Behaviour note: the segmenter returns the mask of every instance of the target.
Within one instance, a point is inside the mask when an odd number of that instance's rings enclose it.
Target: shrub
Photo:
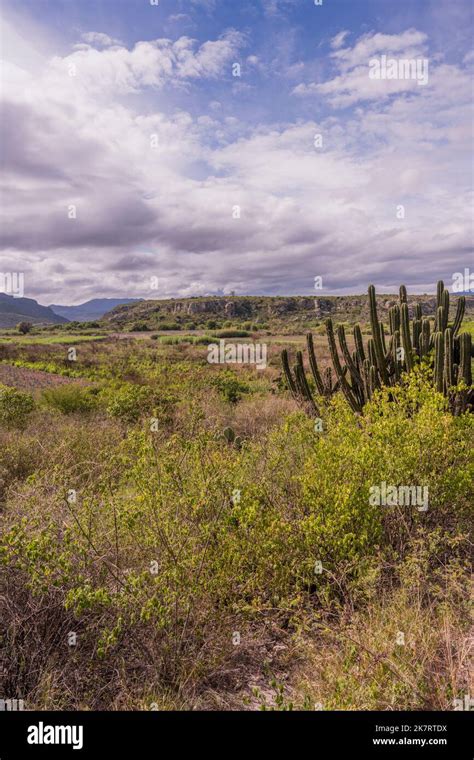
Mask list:
[[[124,422],[133,423],[137,421],[147,412],[151,414],[154,395],[152,389],[146,386],[135,385],[131,383],[125,384],[113,391],[111,399],[107,407],[107,411],[110,416],[117,418]]]
[[[163,323],[159,325],[159,329],[165,331],[171,331],[173,330],[177,331],[181,330],[181,327],[179,323],[175,322],[173,323]]]
[[[149,327],[147,323],[143,321],[138,321],[140,322],[135,322],[131,327],[131,331],[136,332],[140,332],[149,331]]]
[[[25,334],[30,333],[33,327],[32,323],[27,322],[25,321],[21,321],[17,326],[18,331],[22,334]]]
[[[243,394],[247,393],[251,390],[248,384],[240,380],[231,372],[225,372],[215,377],[212,381],[212,385],[216,388],[225,400],[231,403],[235,403],[241,399]]]
[[[93,410],[97,405],[97,390],[73,383],[59,385],[55,387],[45,389],[41,394],[46,406],[63,414],[83,413],[87,413]]]
[[[0,423],[9,428],[25,428],[30,415],[33,411],[35,406],[33,398],[30,394],[11,387],[0,385]]]
[[[401,706],[424,707],[417,681],[436,666],[426,642],[438,643],[427,628],[438,619],[421,604],[426,574],[437,572],[438,594],[444,592],[447,562],[454,551],[468,555],[467,531],[472,510],[472,415],[452,416],[446,411],[446,401],[414,373],[404,386],[382,390],[367,405],[358,418],[338,395],[323,410],[322,431],[301,411],[288,413],[259,440],[245,440],[240,448],[226,445],[203,425],[197,408],[184,425],[164,437],[136,427],[101,449],[103,436],[119,427],[109,424],[97,432],[63,419],[59,447],[45,446],[49,458],[34,480],[15,487],[15,501],[7,505],[1,559],[16,582],[6,584],[6,625],[16,621],[18,635],[6,638],[8,676],[15,688],[27,676],[32,705],[59,705],[62,709],[149,706],[151,693],[172,693],[192,702],[198,692],[211,699],[218,676],[234,672],[240,680],[247,664],[256,672],[255,652],[286,640],[288,662],[294,654],[295,636],[314,631],[321,643],[324,623],[362,643],[361,653],[348,643],[337,657],[321,651],[323,688],[333,690],[326,703],[337,708]],[[395,484],[430,484],[429,511],[375,506],[369,500],[370,487],[382,481]],[[403,565],[405,574],[419,567],[420,583],[392,607],[361,618],[355,633],[339,613],[355,614],[369,595],[382,600],[381,582],[407,585],[406,577],[392,569]],[[108,407],[119,419],[137,418],[153,404],[153,389],[124,383],[116,389]],[[84,632],[73,659],[66,646],[56,650],[53,664],[47,644],[72,630]],[[453,566],[453,594],[467,600],[459,566]],[[393,694],[401,685],[397,672],[416,681],[417,689]],[[366,693],[349,697],[361,674],[370,680]],[[397,650],[393,640],[398,630],[407,631],[406,654]],[[72,506],[65,499],[65,482],[81,494]],[[222,371],[216,379],[220,384],[239,380],[232,372]],[[242,645],[238,654],[232,643],[232,631],[241,631]],[[163,385],[169,384],[171,372],[163,368]],[[83,435],[71,448],[74,429]],[[20,640],[23,660],[14,656]],[[313,701],[322,699],[316,683]],[[446,676],[446,699],[452,684]],[[391,662],[396,675],[386,675]],[[318,561],[325,571],[315,574]]]

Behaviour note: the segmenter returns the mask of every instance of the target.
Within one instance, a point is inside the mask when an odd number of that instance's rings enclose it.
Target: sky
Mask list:
[[[473,81],[473,6],[469,0],[321,0],[212,0],[116,0],[1,0],[1,222],[0,273],[24,272],[24,295],[46,303],[76,304],[95,297],[163,298],[222,294],[315,295],[362,293],[373,282],[380,292],[394,292],[403,281],[413,293],[432,292],[441,277],[449,287],[454,273],[474,266],[472,213]],[[395,78],[371,76],[384,57],[395,62]],[[414,68],[402,71],[399,61],[408,61]]]

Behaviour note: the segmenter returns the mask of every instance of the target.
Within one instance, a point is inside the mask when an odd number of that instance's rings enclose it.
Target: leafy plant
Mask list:
[[[152,409],[154,397],[152,389],[146,386],[135,385],[130,382],[119,387],[113,391],[112,397],[107,406],[107,411],[110,416],[117,418],[124,422],[133,423],[137,421],[146,413],[152,414]]]
[[[250,389],[249,385],[243,381],[239,380],[235,375],[230,372],[224,372],[216,376],[212,381],[212,385],[217,388],[222,397],[227,401],[234,404],[238,402],[242,397],[243,394],[249,393]]]
[[[6,386],[0,385],[0,423],[8,428],[24,428],[28,421],[29,416],[33,412],[35,405],[33,397],[28,393]]]
[[[45,389],[42,394],[43,400],[48,407],[64,414],[83,413],[87,413],[93,410],[97,405],[97,390],[93,389],[76,384],[69,383]]]

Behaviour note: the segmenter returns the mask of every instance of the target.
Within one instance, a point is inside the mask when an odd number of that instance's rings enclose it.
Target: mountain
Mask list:
[[[49,307],[55,314],[65,318],[70,321],[77,321],[81,322],[97,320],[101,318],[108,312],[118,306],[137,302],[143,300],[134,298],[96,298],[76,306],[54,305],[54,304]]]
[[[66,323],[68,320],[62,316],[56,314],[48,307],[40,305],[36,300],[28,298],[18,298],[0,292],[0,328],[8,328],[15,327],[20,321],[26,321],[35,324],[55,324]]]
[[[345,296],[226,296],[183,298],[160,300],[144,300],[137,303],[119,306],[108,313],[103,320],[118,330],[124,330],[197,329],[213,329],[246,323],[257,328],[271,325],[272,329],[285,332],[312,328],[330,316],[337,322],[369,322],[369,302],[366,294]],[[408,295],[409,312],[412,316],[415,302],[420,302],[423,315],[432,316],[436,313],[436,296],[424,295]],[[381,294],[376,297],[381,317],[387,324],[389,308],[399,301],[394,294]],[[471,315],[474,311],[474,296],[466,297],[466,314]],[[454,313],[457,299],[452,295],[450,312]]]

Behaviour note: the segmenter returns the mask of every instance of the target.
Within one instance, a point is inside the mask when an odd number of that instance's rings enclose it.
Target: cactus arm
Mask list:
[[[385,358],[387,354],[387,348],[385,336],[385,332],[383,323],[380,323],[380,335],[383,353]]]
[[[459,337],[460,353],[459,376],[459,380],[462,380],[469,388],[472,384],[471,355],[472,338],[470,334],[466,332],[461,334]]]
[[[298,393],[297,388],[294,380],[292,374],[289,364],[288,352],[285,348],[281,353],[281,357],[283,370],[286,378],[287,384],[293,397],[297,399]]]
[[[374,340],[371,338],[369,338],[368,343],[368,354],[369,366],[376,365],[375,346]]]
[[[428,319],[423,319],[422,324],[421,348],[420,355],[421,357],[427,355],[430,350],[430,323]]]
[[[369,383],[371,390],[371,395],[380,387],[380,383],[379,381],[377,372],[375,367],[371,365],[369,372]]]
[[[304,368],[302,351],[298,351],[297,354],[296,375],[298,384],[301,394],[308,403],[315,414],[319,417],[319,410],[314,400],[313,395],[309,386]]]
[[[373,285],[370,285],[368,290],[370,307],[370,316],[372,333],[372,337],[374,341],[375,352],[375,356],[379,373],[383,383],[388,386],[389,380],[386,364],[377,312],[375,289]]]
[[[313,335],[309,332],[306,337],[309,361],[312,374],[318,391],[321,396],[329,395],[327,392],[317,364],[317,361],[314,349]]]
[[[325,322],[329,348],[333,366],[340,384],[340,387],[352,409],[356,412],[360,412],[362,408],[360,403],[353,392],[346,379],[342,368],[337,350],[332,321],[329,317]]]
[[[400,366],[400,362],[397,354],[400,347],[400,331],[396,330],[393,336],[392,345],[392,360],[394,371],[394,378],[396,383],[399,380],[401,375]]]
[[[449,305],[450,301],[449,296],[449,291],[444,289],[442,296],[443,318],[444,316],[443,327],[443,333],[447,329],[448,325],[449,313]]]
[[[444,291],[444,282],[440,279],[437,283],[437,310],[442,304],[442,295]]]
[[[416,319],[413,323],[413,346],[415,351],[418,356],[421,356],[422,347],[421,346],[421,340],[422,324],[421,320]]]
[[[408,372],[412,371],[413,367],[413,358],[410,332],[408,308],[407,303],[403,303],[401,307],[401,333],[402,343],[404,350],[405,365]]]
[[[451,329],[445,329],[444,338],[444,379],[446,390],[450,389],[454,384],[453,359],[453,338]]]
[[[352,357],[348,348],[345,333],[344,325],[339,325],[337,329],[337,333],[340,347],[345,361],[350,373],[352,380],[352,385],[360,387],[362,386],[362,378]]]
[[[434,376],[435,387],[438,392],[443,393],[444,391],[444,335],[440,332],[436,332],[434,337],[435,351]]]
[[[395,331],[400,330],[400,307],[398,305],[392,306],[389,311],[389,321],[390,333],[393,335]]]
[[[455,338],[461,326],[464,317],[466,302],[465,296],[460,296],[457,303],[457,308],[455,317],[453,325],[453,334]]]
[[[365,354],[362,334],[361,329],[359,324],[354,325],[354,339],[356,350],[358,354],[359,358],[359,362],[362,364],[366,357]]]

